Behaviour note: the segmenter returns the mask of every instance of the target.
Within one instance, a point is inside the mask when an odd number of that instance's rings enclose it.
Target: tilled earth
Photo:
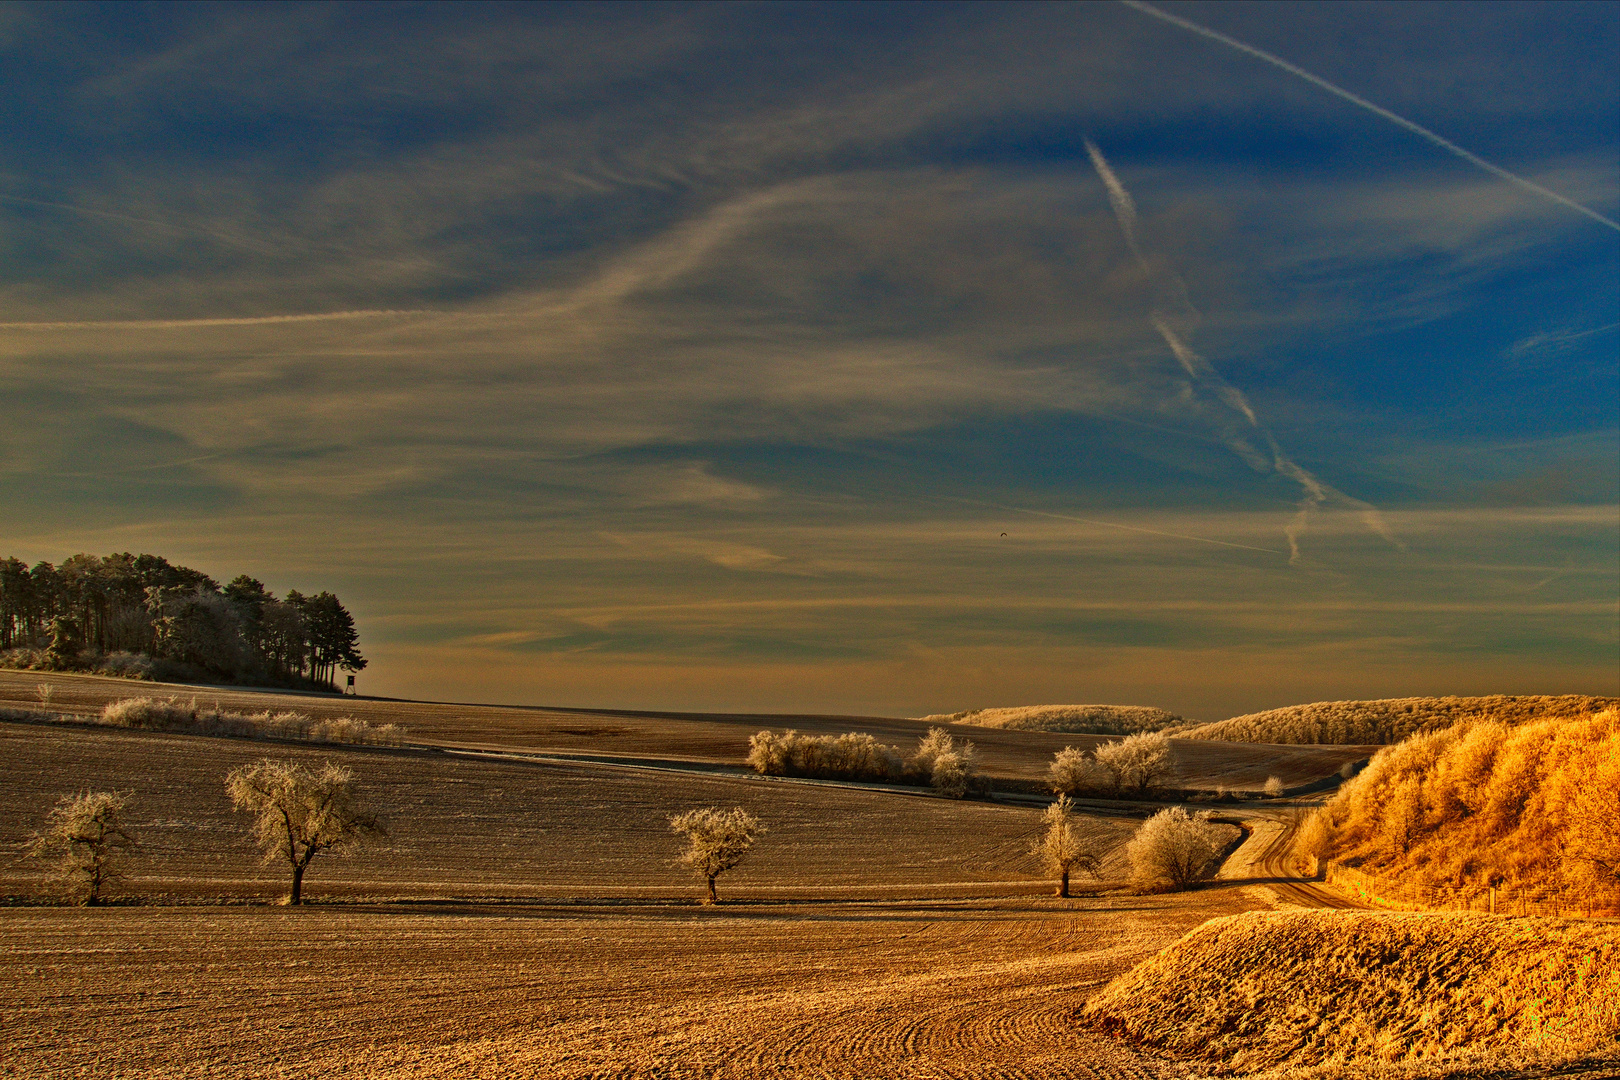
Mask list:
[[[1183,1067],[1135,1054],[1073,1025],[1074,1011],[1103,984],[1205,920],[1262,902],[1233,882],[1171,897],[1135,897],[1103,882],[1076,881],[1090,895],[1059,901],[1029,851],[1040,827],[1037,809],[799,781],[475,755],[436,748],[372,749],[289,745],[63,725],[0,723],[0,890],[13,899],[0,915],[0,1077],[1064,1077],[1183,1077]],[[275,907],[286,874],[260,864],[223,792],[226,771],[265,756],[338,761],[354,769],[361,795],[389,821],[388,840],[350,855],[318,858],[305,882],[310,907]],[[25,856],[26,839],[58,797],[87,787],[131,790],[128,818],[140,842],[111,907],[48,907],[40,866]],[[745,863],[721,878],[721,906],[699,906],[700,883],[675,865],[668,815],[700,805],[747,806],[769,829]],[[1128,812],[1082,819],[1107,881],[1123,875],[1122,844],[1137,822]],[[105,680],[62,680],[52,706],[91,711]],[[659,735],[649,717],[636,752],[678,760],[683,721]],[[544,720],[557,728],[621,723],[599,717]],[[226,707],[283,705],[249,693]],[[614,738],[592,727],[575,749]],[[521,741],[498,729],[484,746]],[[395,711],[366,719],[418,722]]]
[[[1096,988],[1209,916],[1245,905],[1239,891],[1163,898],[1017,899],[864,904],[580,907],[531,905],[473,906],[14,908],[0,912],[4,946],[0,948],[0,1075],[12,1077],[954,1077],[1168,1077],[1184,1075],[1177,1066],[1138,1056],[1074,1027],[1072,1013]]]
[[[111,701],[134,696],[175,697],[244,712],[295,710],[320,718],[352,716],[374,724],[405,724],[412,744],[671,759],[741,766],[746,758],[749,736],[764,728],[793,728],[816,735],[858,730],[909,750],[931,725],[912,719],[844,716],[619,712],[403,701],[149,683],[97,677],[0,670],[0,706],[42,708],[37,687],[50,686],[50,710],[69,713],[92,714]],[[1333,775],[1345,762],[1365,759],[1378,747],[1276,746],[1214,741],[1173,740],[1171,784],[1185,788],[1259,790],[1273,774],[1291,788]],[[1086,750],[1109,740],[1104,737],[957,726],[951,731],[977,745],[982,770],[993,778],[1030,783],[1044,779],[1056,750],[1072,745]]]
[[[1029,850],[1040,828],[1037,810],[808,782],[474,757],[435,751],[317,747],[74,726],[0,723],[0,891],[15,897],[39,896],[43,868],[25,856],[28,837],[62,795],[88,788],[131,791],[126,817],[141,846],[126,859],[130,879],[120,894],[150,900],[274,899],[286,888],[284,870],[262,866],[224,792],[226,771],[268,755],[316,764],[329,759],[352,768],[360,796],[385,819],[389,837],[350,854],[317,858],[304,882],[311,898],[472,898],[666,899],[696,895],[699,883],[672,862],[679,849],[668,816],[696,806],[745,806],[769,829],[744,864],[720,879],[723,897],[877,899],[910,896],[1029,894],[1051,888]],[[1119,845],[1136,825],[1134,817],[1085,817],[1084,831],[1099,852],[1112,853],[1105,874],[1123,874]]]

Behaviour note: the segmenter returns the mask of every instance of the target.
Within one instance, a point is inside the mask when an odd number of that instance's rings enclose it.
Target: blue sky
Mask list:
[[[1620,110],[1618,9],[1602,4],[1169,4],[1157,8],[1278,57],[1442,137],[1549,194],[1514,183],[1252,54],[1123,4],[1077,5],[20,5],[0,7],[0,387],[0,547],[27,559],[147,549],[217,574],[252,573],[276,590],[334,588],[358,615],[373,693],[585,705],[901,713],[1051,702],[1151,703],[1205,719],[1306,700],[1433,693],[1620,692]]]

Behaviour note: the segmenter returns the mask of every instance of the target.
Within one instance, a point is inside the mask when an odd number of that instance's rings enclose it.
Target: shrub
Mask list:
[[[28,852],[35,857],[57,857],[50,877],[64,887],[69,896],[84,905],[95,905],[100,902],[107,888],[122,878],[115,867],[118,850],[134,846],[135,841],[123,825],[122,816],[131,792],[86,791],[63,797],[49,815],[45,829],[32,838]]]
[[[305,714],[289,711],[246,714],[199,706],[195,698],[186,703],[172,697],[164,700],[143,697],[118,700],[104,707],[99,722],[108,726],[233,738],[272,739],[355,745],[403,745],[407,729],[395,724],[374,725],[351,717],[318,720]]]
[[[1161,732],[1134,734],[1119,742],[1109,743],[1099,747],[1094,752],[1096,761],[1111,772],[1115,786],[1123,794],[1145,795],[1157,788],[1168,773],[1170,744],[1168,736]]]
[[[1275,775],[1269,775],[1263,787],[1263,794],[1270,798],[1280,798],[1285,794],[1286,788],[1281,778]]]
[[[1183,888],[1205,876],[1223,847],[1221,830],[1208,820],[1207,813],[1192,815],[1180,807],[1171,807],[1157,813],[1142,824],[1127,845],[1127,854],[1131,864],[1133,882],[1144,888],[1157,888],[1167,884],[1176,888]]]
[[[1049,777],[1054,793],[1075,797],[1088,795],[1105,796],[1113,794],[1116,789],[1114,774],[1091,755],[1074,747],[1066,747],[1056,753],[1049,769]]]
[[[697,875],[706,879],[708,892],[707,903],[719,902],[714,882],[720,874],[738,864],[751,848],[756,839],[766,831],[755,816],[739,806],[725,812],[711,806],[671,816],[669,820],[671,830],[686,837],[689,846],[677,859],[677,863],[692,868]]]
[[[765,729],[750,738],[749,765],[763,775],[787,775],[868,781],[904,780],[905,764],[898,748],[880,743],[867,733],[856,733],[822,736],[801,735],[792,729],[780,734]]]
[[[976,786],[973,762],[977,752],[971,742],[958,743],[947,731],[936,727],[920,740],[917,752],[907,759],[897,747],[881,743],[866,733],[813,736],[790,730],[780,733],[764,729],[750,738],[747,764],[763,775],[799,776],[826,779],[930,785],[943,794],[960,798]]]
[[[1310,876],[1317,876],[1321,871],[1321,864],[1328,857],[1331,841],[1331,827],[1327,816],[1321,809],[1311,813],[1300,825],[1295,834],[1292,850],[1298,866]]]

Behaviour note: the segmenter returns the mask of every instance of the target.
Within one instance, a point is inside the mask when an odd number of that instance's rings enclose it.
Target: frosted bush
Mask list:
[[[1157,813],[1142,824],[1127,845],[1126,852],[1132,868],[1132,881],[1142,887],[1151,888],[1167,884],[1176,888],[1183,888],[1205,876],[1223,847],[1221,830],[1208,820],[1207,813],[1193,815],[1180,807],[1171,807]]]

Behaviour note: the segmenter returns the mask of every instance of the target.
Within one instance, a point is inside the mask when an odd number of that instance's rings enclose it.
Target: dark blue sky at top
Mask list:
[[[0,495],[28,512],[14,547],[114,543],[253,553],[267,579],[337,564],[400,640],[453,642],[481,616],[544,645],[642,657],[683,636],[735,651],[821,656],[830,638],[872,661],[961,642],[906,606],[953,580],[968,620],[995,596],[1011,611],[1051,593],[1064,546],[983,579],[909,533],[904,572],[839,531],[1010,514],[1121,515],[1219,554],[1199,523],[1254,550],[1289,552],[1280,525],[1306,506],[1314,533],[1291,563],[1211,595],[1412,598],[1416,553],[1457,564],[1596,567],[1523,594],[1594,605],[1614,593],[1603,513],[1578,536],[1528,525],[1489,556],[1461,551],[1481,527],[1421,515],[1613,508],[1620,494],[1620,235],[1254,57],[1116,4],[23,4],[0,8],[0,378]],[[1620,213],[1620,9],[1611,4],[1164,3],[1161,8],[1281,57],[1611,219]],[[543,521],[567,566],[526,567],[510,611],[491,592],[399,609],[388,598],[421,552],[405,534],[508,542]],[[847,626],[663,624],[685,558],[703,563],[720,595],[833,605],[893,588],[896,622],[863,645]],[[1032,613],[997,640],[1011,650],[1091,648],[1098,633]],[[1092,140],[1135,203],[1140,262],[1127,244],[1086,146]],[[1154,552],[1120,556],[1111,603],[1151,598]],[[1214,374],[1190,375],[1150,322],[1172,300],[1182,333]],[[284,554],[326,499],[345,522],[330,546]],[[1221,636],[1185,620],[1120,635],[1120,648]],[[1613,618],[1589,613],[1582,664],[1613,656]],[[1363,648],[1377,620],[1331,628],[1297,617],[1346,649]],[[1411,520],[1356,531],[1361,506]],[[1415,625],[1402,631],[1419,654],[1446,634]],[[645,560],[646,587],[624,586],[623,559]],[[1427,600],[1451,605],[1476,585],[1445,583]],[[335,321],[217,322],[339,313]]]

